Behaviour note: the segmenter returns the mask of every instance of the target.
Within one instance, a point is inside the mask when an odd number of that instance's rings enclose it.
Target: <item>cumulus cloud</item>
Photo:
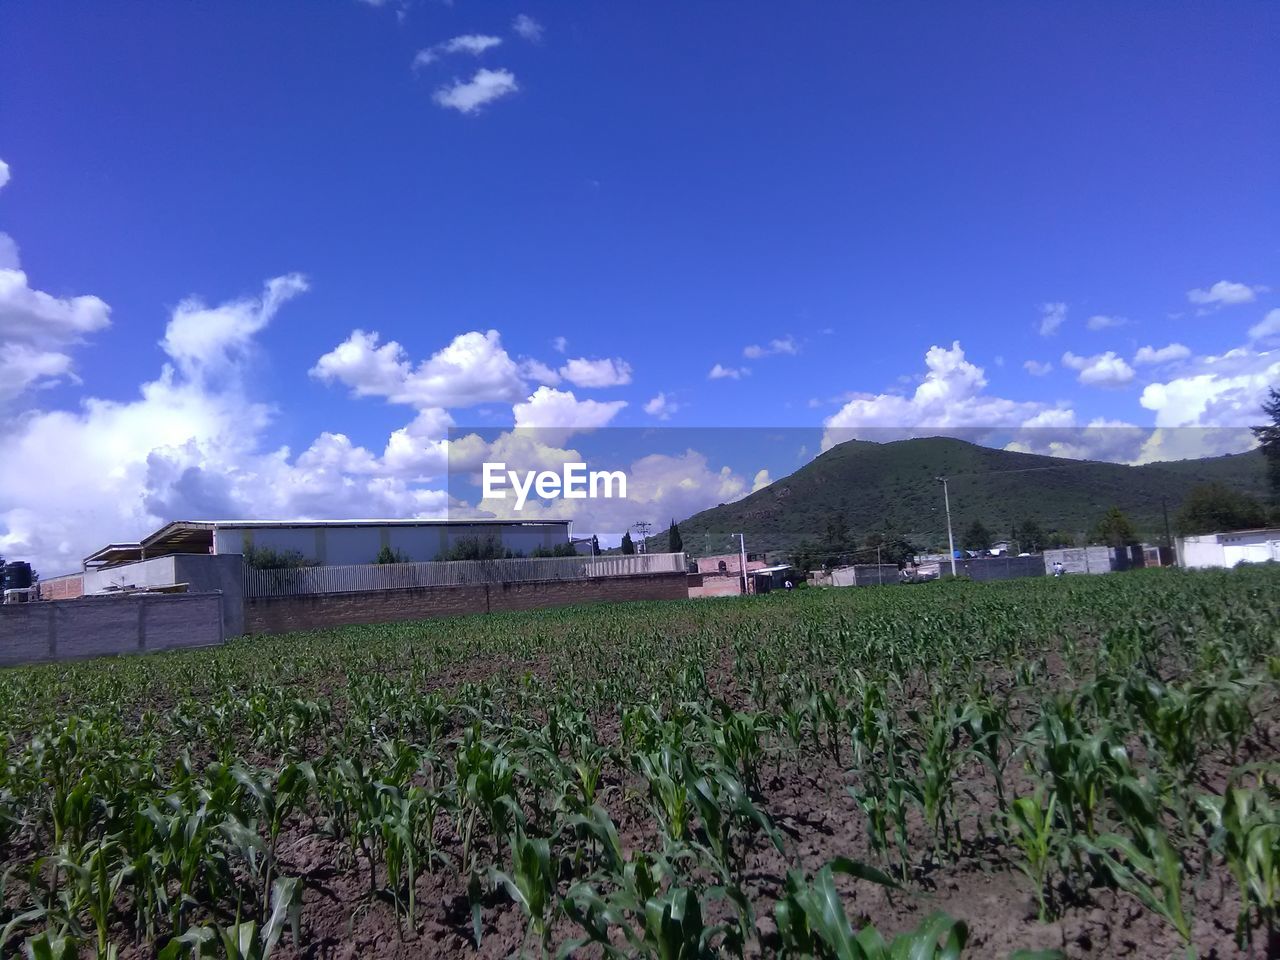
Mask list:
[[[950,348],[934,345],[925,354],[926,374],[911,396],[889,393],[855,395],[836,413],[824,421],[823,449],[845,440],[862,437],[879,440],[946,434],[979,438],[995,428],[1017,426],[1047,408],[1041,403],[1016,401],[985,394],[987,383],[984,370],[968,360],[958,340]]]
[[[414,367],[402,346],[394,340],[379,345],[379,333],[354,330],[348,339],[320,358],[309,373],[325,383],[339,382],[350,388],[355,396],[380,396],[392,402],[421,407],[469,407],[488,402],[504,402],[518,400],[526,392],[519,367],[503,348],[498,331],[464,333],[454,338],[449,345]]]
[[[538,360],[531,358],[524,358],[520,364],[520,372],[523,377],[541,384],[552,386],[558,385],[562,378],[556,370]]]
[[[252,339],[287,301],[306,287],[301,278],[290,274],[268,282],[262,295],[210,306],[190,297],[175,309],[160,343],[169,357],[156,378],[143,384],[134,400],[120,401],[86,398],[77,410],[29,410],[0,428],[6,456],[0,458],[0,553],[30,558],[48,575],[77,567],[79,558],[104,543],[141,535],[167,520],[215,515],[251,517],[402,516],[437,513],[448,505],[444,492],[419,489],[379,467],[373,454],[339,433],[325,432],[295,459],[287,448],[264,452],[260,445],[273,410],[252,397],[245,383]],[[67,469],[69,452],[73,452],[75,469]]]
[[[456,80],[452,83],[437,89],[433,96],[434,101],[442,107],[456,110],[464,114],[473,114],[485,105],[503,97],[516,93],[519,88],[513,73],[505,69],[493,70],[481,67],[469,81]]]
[[[2,189],[6,186],[10,179],[10,169],[8,164],[2,159],[0,159],[0,189]]]
[[[269,323],[284,303],[308,289],[306,278],[296,273],[269,280],[260,299],[246,298],[211,307],[196,297],[187,298],[178,305],[166,329],[161,346],[186,377],[198,382],[209,376],[223,375],[237,367],[252,344],[254,336]]]
[[[660,392],[645,403],[643,408],[646,413],[660,420],[669,420],[680,408],[680,404],[669,398],[664,392]]]
[[[1091,356],[1079,356],[1069,351],[1062,355],[1062,365],[1078,372],[1078,381],[1087,386],[1110,387],[1119,387],[1131,382],[1136,372],[1113,351]]]
[[[1125,421],[1098,417],[1083,426],[1078,425],[1074,411],[1062,408],[1049,409],[1028,419],[1005,446],[1006,450],[1080,460],[1104,460],[1114,462],[1130,463],[1139,460],[1152,431]]]
[[[744,348],[743,355],[749,359],[758,359],[777,354],[795,355],[798,351],[798,346],[791,334],[785,337],[771,340],[767,345],[752,344]]]
[[[1187,296],[1190,302],[1198,305],[1219,307],[1251,302],[1255,300],[1258,293],[1267,292],[1267,287],[1259,285],[1253,286],[1241,283],[1222,280],[1215,283],[1207,289],[1197,288],[1188,291]]]
[[[445,55],[464,53],[478,56],[502,43],[502,38],[489,35],[469,34],[455,37],[418,51],[411,65],[416,69],[435,62]]]
[[[551,443],[561,443],[575,433],[605,426],[627,405],[626,401],[598,401],[590,399],[578,400],[572,391],[561,391],[543,385],[526,400],[512,406],[516,429],[535,429]]]
[[[746,367],[727,367],[717,362],[711,369],[708,374],[708,378],[713,380],[722,379],[732,379],[737,380],[750,374],[750,369]]]
[[[0,233],[0,408],[30,389],[48,385],[73,376],[74,365],[69,349],[84,341],[86,336],[110,326],[110,308],[99,297],[89,295],[61,298],[32,287],[26,273],[19,268],[17,245],[6,234]]]
[[[1263,319],[1249,329],[1248,336],[1251,341],[1270,340],[1274,338],[1280,338],[1280,308],[1270,310]]]
[[[1054,335],[1065,321],[1068,308],[1065,302],[1047,302],[1041,306],[1041,317],[1039,325],[1039,334],[1046,337]]]
[[[1034,360],[1026,360],[1023,365],[1025,370],[1032,375],[1038,377],[1048,375],[1053,369],[1053,364],[1049,362],[1045,362]]]
[[[1269,386],[1280,381],[1280,351],[1237,348],[1223,354],[1199,357],[1179,370],[1179,375],[1166,381],[1149,383],[1144,388],[1139,401],[1143,407],[1154,412],[1156,427],[1242,427],[1256,422]]]
[[[587,388],[604,388],[625,385],[631,382],[632,369],[630,364],[619,358],[607,358],[599,359],[575,358],[567,361],[558,371],[560,376],[577,386]]]
[[[566,337],[562,336],[557,336],[552,339],[551,344],[554,350],[562,354],[566,351],[568,342]]]
[[[768,469],[761,468],[754,476],[750,492],[754,493],[766,487],[772,483]]]
[[[544,27],[532,17],[526,14],[518,14],[512,22],[512,30],[522,38],[533,43],[540,42],[544,34]]]
[[[1191,355],[1190,349],[1181,343],[1171,343],[1166,346],[1158,349],[1148,345],[1139,348],[1134,357],[1134,363],[1138,365],[1158,365],[1177,361],[1185,359]]]

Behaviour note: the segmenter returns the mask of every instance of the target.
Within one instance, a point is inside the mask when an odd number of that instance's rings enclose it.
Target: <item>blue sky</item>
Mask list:
[[[9,0],[0,11],[0,232],[0,405],[7,419],[0,479],[0,552],[62,566],[106,540],[139,534],[167,512],[220,508],[243,514],[411,515],[443,508],[424,451],[453,426],[802,426],[839,431],[900,427],[904,435],[997,425],[1026,450],[1127,460],[1186,454],[1126,429],[1250,423],[1267,382],[1280,381],[1280,174],[1280,8],[1271,3],[882,4],[540,3],[416,0],[124,5]],[[743,493],[765,467],[776,477],[795,463],[730,463]],[[709,491],[695,465],[673,463],[670,471]],[[655,495],[654,513],[697,505]],[[470,333],[428,371],[416,366]]]

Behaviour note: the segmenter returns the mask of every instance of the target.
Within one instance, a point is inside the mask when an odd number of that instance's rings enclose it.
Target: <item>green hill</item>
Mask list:
[[[934,478],[945,474],[949,479],[953,525],[957,539],[971,522],[979,519],[999,539],[1007,537],[1013,524],[1032,519],[1042,527],[1083,538],[1112,505],[1120,507],[1147,541],[1164,538],[1163,502],[1167,502],[1171,521],[1188,491],[1198,483],[1215,481],[1265,500],[1267,485],[1265,460],[1259,451],[1237,455],[1134,466],[1010,452],[948,438],[922,438],[882,444],[855,440],[835,446],[792,474],[739,501],[710,509],[678,522],[686,551],[695,556],[733,551],[730,535],[743,532],[750,552],[785,552],[805,540],[820,540],[830,518],[843,511],[852,535],[857,539],[876,531],[889,531],[922,548],[946,548],[946,530],[942,488]],[[666,531],[650,541],[652,551],[665,547]]]

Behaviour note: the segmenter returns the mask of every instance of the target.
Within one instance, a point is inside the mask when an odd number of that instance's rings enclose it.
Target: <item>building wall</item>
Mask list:
[[[223,597],[219,594],[138,594],[0,606],[0,667],[107,655],[157,651],[220,644],[224,639],[222,617]]]
[[[164,556],[97,570],[86,570],[83,575],[83,593],[89,596],[129,589],[145,589],[171,585],[184,581],[175,578],[175,556]]]
[[[957,574],[968,576],[975,581],[999,580],[1046,575],[1046,566],[1042,556],[1034,555],[1026,557],[1007,556],[984,558],[975,558],[957,562]]]
[[[573,581],[543,581],[451,587],[429,587],[371,592],[247,599],[244,606],[247,633],[256,634],[277,634],[300,630],[322,629],[344,625],[391,622],[476,613],[523,610],[585,603],[667,599],[684,599],[687,595],[687,578],[683,572]]]
[[[900,582],[899,570],[896,565],[858,564],[833,569],[830,573],[830,586],[858,586],[888,584],[896,584]]]
[[[42,579],[37,585],[40,600],[57,600],[72,599],[82,596],[84,592],[82,574],[70,574],[48,579]]]
[[[1066,573],[1081,573],[1098,574],[1111,572],[1113,568],[1110,548],[1103,546],[1091,546],[1083,548],[1069,548],[1045,550],[1043,554],[1043,563],[1045,571],[1051,573],[1054,562],[1062,562]]]
[[[220,526],[217,531],[215,548],[218,554],[243,553],[253,548],[269,548],[280,552],[295,551],[307,559],[324,565],[372,564],[384,546],[401,553],[411,562],[435,561],[461,539],[497,537],[507,549],[527,555],[537,548],[549,548],[568,541],[568,525],[519,526],[451,523],[419,526],[391,525],[380,526],[248,527]]]
[[[1233,567],[1240,563],[1280,561],[1280,529],[1213,534],[1180,538],[1178,542],[1178,554],[1181,565],[1188,568],[1215,568]]]

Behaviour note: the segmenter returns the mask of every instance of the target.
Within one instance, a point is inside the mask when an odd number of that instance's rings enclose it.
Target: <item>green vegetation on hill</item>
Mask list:
[[[729,535],[744,531],[750,552],[789,551],[804,541],[820,541],[832,516],[843,514],[851,535],[859,540],[877,532],[905,538],[920,548],[946,548],[946,528],[940,474],[948,477],[956,538],[978,521],[999,541],[1030,519],[1042,529],[1087,541],[1110,508],[1118,506],[1144,541],[1162,541],[1164,533],[1163,504],[1166,500],[1171,521],[1194,486],[1211,482],[1260,499],[1267,495],[1267,472],[1265,458],[1257,451],[1237,455],[1135,466],[1058,458],[994,449],[951,438],[921,438],[882,444],[855,440],[834,447],[795,472],[736,502],[712,508],[679,522],[685,550],[694,556],[733,551]],[[664,535],[651,539],[650,550],[665,549]]]

